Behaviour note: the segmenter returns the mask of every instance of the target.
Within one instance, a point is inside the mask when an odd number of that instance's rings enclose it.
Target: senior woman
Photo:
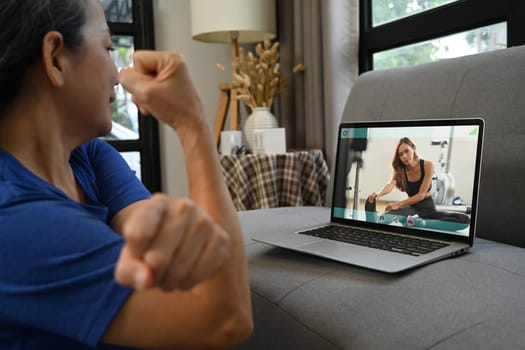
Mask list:
[[[246,261],[240,225],[221,175],[211,132],[185,63],[177,53],[136,52],[134,67],[117,74],[109,54],[112,44],[103,9],[98,0],[4,0],[0,4],[0,193],[0,349],[224,348],[239,343],[251,333],[252,323]],[[175,199],[163,194],[150,195],[114,149],[97,138],[110,132],[114,87],[120,80],[144,114],[150,113],[176,131],[184,150],[189,182],[189,199]]]

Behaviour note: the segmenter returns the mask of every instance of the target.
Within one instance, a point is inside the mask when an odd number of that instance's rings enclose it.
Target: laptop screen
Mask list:
[[[399,122],[378,122],[346,123],[340,124],[332,210],[332,219],[350,220],[355,223],[371,223],[375,228],[384,225],[397,226],[404,229],[431,231],[436,233],[466,237],[473,236],[481,157],[483,123],[482,119],[451,119],[447,120],[427,120]]]

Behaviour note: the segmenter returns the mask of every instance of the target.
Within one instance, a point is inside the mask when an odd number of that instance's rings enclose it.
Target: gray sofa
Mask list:
[[[525,46],[498,51],[437,62],[414,67],[365,73],[358,80],[351,92],[343,116],[344,121],[420,118],[484,117],[486,125],[478,217],[478,238],[469,253],[400,274],[389,275],[265,245],[251,240],[253,233],[292,230],[328,221],[330,209],[319,207],[292,207],[239,212],[245,235],[249,263],[255,326],[254,334],[238,349],[525,349],[525,215],[523,211],[525,196]]]

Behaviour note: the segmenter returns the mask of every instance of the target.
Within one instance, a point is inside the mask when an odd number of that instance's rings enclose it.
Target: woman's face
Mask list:
[[[414,161],[414,157],[415,153],[413,148],[409,145],[405,143],[403,143],[399,146],[398,151],[398,155],[401,162],[405,165],[409,165],[413,163]]]
[[[89,138],[106,135],[111,131],[112,122],[113,103],[115,99],[115,86],[118,82],[118,73],[110,55],[112,44],[110,33],[106,21],[103,9],[97,0],[86,1],[86,22],[83,28],[84,43],[78,52],[71,53],[72,59],[72,73],[69,77],[68,83],[70,87],[65,93],[65,103],[69,103],[69,111],[72,111],[70,116],[68,132],[73,132],[76,136]]]

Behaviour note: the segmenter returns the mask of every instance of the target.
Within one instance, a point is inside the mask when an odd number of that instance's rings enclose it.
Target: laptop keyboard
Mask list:
[[[445,243],[416,238],[376,232],[334,225],[332,225],[300,232],[299,233],[358,245],[414,256],[418,256],[429,253],[441,248],[448,246],[449,244]]]

